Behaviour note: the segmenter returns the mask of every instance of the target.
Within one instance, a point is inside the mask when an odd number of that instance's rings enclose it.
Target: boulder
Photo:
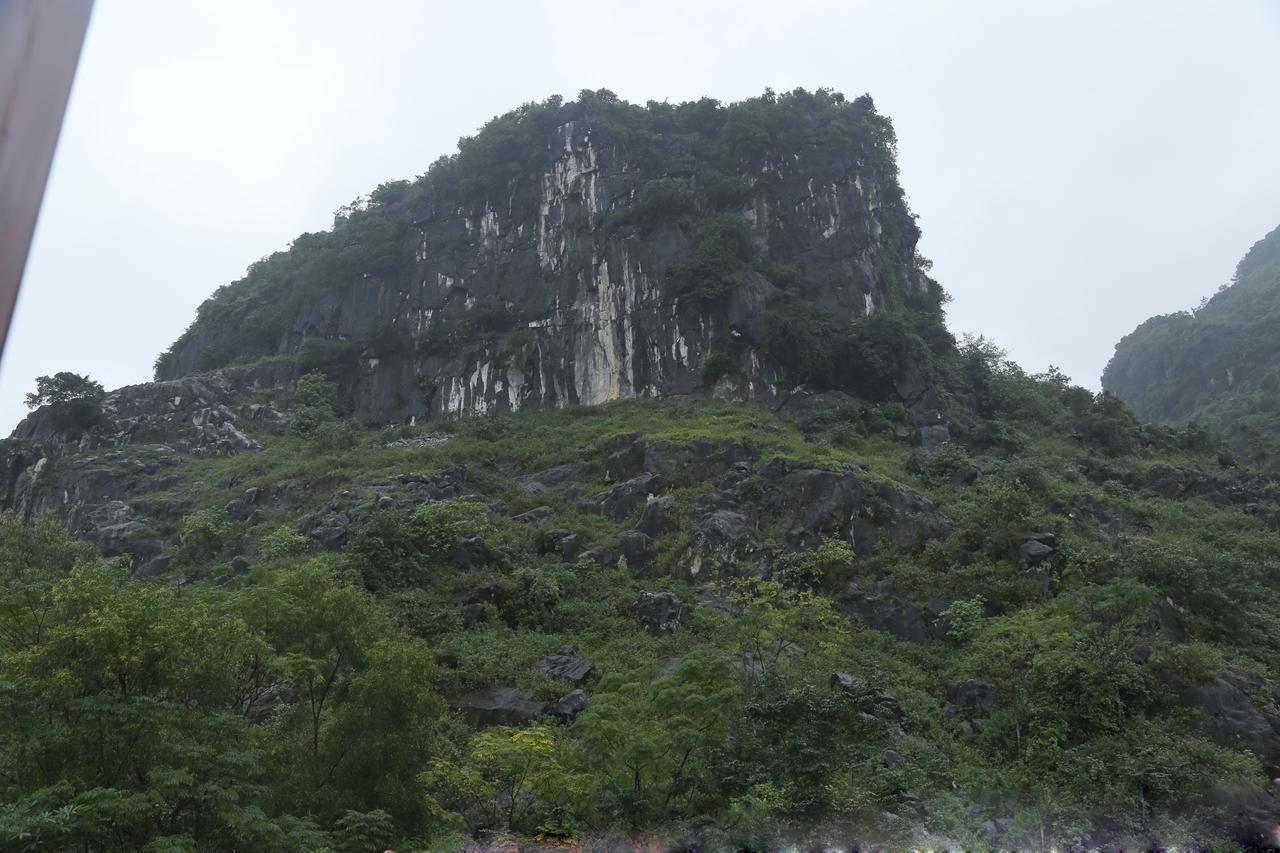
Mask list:
[[[747,534],[748,520],[742,512],[730,509],[718,509],[702,517],[697,524],[697,532],[700,539],[707,547],[737,546],[742,543]]]
[[[675,497],[667,495],[648,498],[640,519],[635,528],[649,537],[656,538],[675,528],[676,524],[672,517],[672,512],[675,502]]]
[[[154,577],[166,573],[170,570],[172,563],[172,557],[166,554],[162,554],[154,557],[142,563],[134,569],[133,574],[139,577]]]
[[[837,607],[845,614],[865,625],[890,634],[900,640],[915,643],[925,643],[944,636],[948,627],[941,614],[950,605],[943,599],[938,599],[925,606],[901,600],[894,596],[892,583],[880,585],[875,593],[864,592],[856,582],[851,582],[836,600]]]
[[[582,689],[575,689],[562,697],[547,707],[546,713],[562,722],[570,722],[587,707],[588,699],[587,695]]]
[[[290,681],[276,681],[261,686],[252,694],[245,712],[246,720],[252,725],[259,725],[268,721],[280,706],[290,704],[295,701],[297,694],[296,685]]]
[[[601,547],[597,547],[581,552],[577,558],[577,563],[587,562],[603,568],[616,562],[617,557],[612,550]]]
[[[951,440],[949,429],[945,424],[933,424],[935,425],[922,426],[918,428],[915,437],[916,443],[928,452],[933,452]]]
[[[500,596],[500,587],[496,580],[488,580],[465,592],[454,596],[453,603],[465,606],[473,604],[496,604]]]
[[[745,607],[743,603],[730,599],[714,588],[708,587],[703,587],[694,592],[694,601],[701,605],[725,612],[732,616],[738,616],[744,611]]]
[[[543,505],[513,517],[514,522],[515,521],[537,527],[552,517],[555,513],[555,509],[549,506]]]
[[[576,534],[571,534],[560,539],[559,544],[559,552],[561,560],[567,563],[573,563],[577,558],[581,550],[579,538]]]
[[[561,489],[575,482],[577,478],[577,466],[572,463],[563,463],[546,470],[516,478],[517,483],[524,492],[531,494],[538,494]]]
[[[647,561],[650,549],[653,543],[652,537],[638,530],[626,530],[619,534],[618,546],[621,558],[627,568],[633,568],[641,566]]]
[[[661,475],[644,474],[587,499],[580,504],[583,512],[601,515],[620,523],[637,510],[646,505],[650,496],[665,489],[665,480]]]
[[[561,543],[567,538],[574,536],[570,530],[562,528],[554,528],[543,532],[539,538],[538,545],[538,554],[543,555],[559,552],[562,547]]]
[[[1201,715],[1200,727],[1205,737],[1221,746],[1233,749],[1246,748],[1258,756],[1268,777],[1280,776],[1280,736],[1269,717],[1259,710],[1240,687],[1242,680],[1240,674],[1225,670],[1215,675],[1212,681],[1187,689],[1184,700]]]
[[[1029,569],[1038,566],[1050,557],[1054,552],[1055,548],[1035,539],[1025,541],[1020,545],[1019,554],[1024,568]]]
[[[1221,816],[1220,828],[1245,850],[1280,850],[1280,803],[1273,792],[1265,789],[1255,783],[1220,781],[1211,789],[1207,798],[1209,805],[1215,808]]]
[[[577,657],[578,649],[577,645],[565,645],[556,652],[541,659],[535,664],[536,668],[552,677],[569,682],[575,687],[579,687],[589,679],[594,671],[594,663],[590,658]]]
[[[878,537],[877,526],[883,526],[892,540],[901,545],[914,547],[936,538],[945,538],[953,532],[954,524],[938,511],[928,499],[899,485],[884,483],[867,484],[860,478],[861,470],[852,464],[838,470],[828,467],[817,467],[775,457],[764,464],[760,475],[765,494],[764,511],[780,523],[792,547],[814,546],[824,537],[837,536],[851,542],[860,555],[869,555],[875,548]]]
[[[637,618],[649,633],[655,636],[662,636],[672,633],[678,626],[683,603],[675,594],[664,591],[638,593],[630,608],[631,613]]]
[[[947,692],[948,698],[955,704],[978,712],[986,717],[995,705],[997,688],[995,684],[988,680],[977,678],[972,678],[949,685]]]
[[[486,604],[479,602],[463,605],[462,616],[463,627],[467,629],[471,628],[485,620],[486,612]]]

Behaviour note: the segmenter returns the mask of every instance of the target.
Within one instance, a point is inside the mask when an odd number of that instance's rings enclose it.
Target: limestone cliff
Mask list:
[[[759,98],[726,107],[708,100],[692,104],[631,106],[604,92],[585,92],[575,101],[548,100],[496,119],[416,181],[387,184],[338,216],[332,233],[301,236],[289,250],[266,259],[205,303],[192,326],[157,363],[158,380],[271,357],[341,373],[363,421],[381,422],[444,414],[597,403],[624,398],[694,395],[711,390],[734,399],[770,399],[786,393],[797,378],[767,352],[770,307],[785,297],[820,306],[838,327],[881,310],[911,307],[937,312],[941,292],[916,261],[917,230],[896,179],[892,128],[865,96],[852,102],[822,91]],[[735,222],[751,242],[743,249],[733,245]],[[721,353],[715,377],[706,373],[712,353]],[[708,279],[725,285],[709,294]]]

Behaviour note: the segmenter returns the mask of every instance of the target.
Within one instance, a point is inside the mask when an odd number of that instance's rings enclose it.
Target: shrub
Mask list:
[[[319,372],[328,377],[337,377],[355,366],[359,351],[352,342],[314,337],[308,337],[299,349],[298,358],[299,369],[305,373]]]
[[[557,610],[562,597],[560,572],[529,566],[521,566],[502,582],[501,614],[511,627],[554,630],[558,628]]]
[[[732,372],[736,367],[736,360],[732,354],[723,350],[714,350],[708,354],[703,364],[702,375],[704,382],[708,384],[713,383],[723,376]]]
[[[229,523],[224,512],[214,508],[206,508],[192,513],[185,518],[181,525],[179,536],[179,543],[184,556],[193,561],[206,559],[215,555],[222,550]]]
[[[33,409],[43,405],[49,405],[54,427],[59,431],[75,430],[80,431],[90,429],[101,419],[105,391],[102,385],[86,376],[64,371],[50,376],[37,377],[37,390],[26,395],[25,402],[27,407]]]
[[[456,500],[448,500],[425,504],[413,514],[414,537],[425,552],[437,557],[447,556],[462,539],[480,536],[487,527],[488,519],[484,509],[478,504]]]
[[[302,554],[306,549],[306,539],[289,525],[281,525],[262,538],[259,548],[263,556],[269,559],[281,559]]]
[[[832,384],[836,381],[833,361],[835,356],[834,343],[836,337],[828,313],[815,304],[798,300],[788,299],[769,309],[766,316],[766,330],[762,347],[766,356],[795,372],[800,381]]]
[[[677,295],[686,295],[705,303],[720,301],[736,288],[757,257],[758,251],[753,241],[750,226],[740,215],[722,214],[701,221],[692,228],[688,253],[671,269]]]
[[[825,538],[817,549],[785,555],[781,562],[779,580],[785,587],[804,590],[835,586],[849,579],[852,574],[856,556],[849,542],[835,538]]]

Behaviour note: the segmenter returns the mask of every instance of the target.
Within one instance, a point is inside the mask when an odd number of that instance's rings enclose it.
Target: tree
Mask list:
[[[618,819],[635,828],[687,812],[708,783],[704,765],[711,752],[722,744],[726,724],[739,702],[740,692],[732,680],[728,659],[702,654],[687,655],[673,674],[654,679],[649,671],[606,677],[575,725],[589,772],[594,773],[600,787],[595,805],[606,817]]]
[[[59,431],[89,429],[102,417],[101,403],[105,396],[103,385],[85,376],[63,371],[50,376],[37,377],[37,390],[26,395],[25,401],[28,408],[34,409],[44,405],[49,405],[55,428]]]

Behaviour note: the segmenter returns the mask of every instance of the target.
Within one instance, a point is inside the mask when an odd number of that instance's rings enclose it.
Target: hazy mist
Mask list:
[[[527,101],[604,86],[633,101],[714,97],[727,101],[798,86],[871,94],[899,131],[902,180],[924,232],[922,252],[935,261],[934,274],[954,296],[948,312],[952,331],[986,333],[1032,372],[1053,364],[1093,388],[1116,340],[1150,315],[1191,307],[1225,281],[1248,246],[1280,222],[1280,3],[1264,0],[1225,2],[851,2],[450,3],[222,2],[211,4],[99,0],[89,32],[0,378],[0,427],[12,428],[36,376],[64,369],[90,374],[109,388],[150,379],[153,358],[187,326],[201,300],[301,232],[327,228],[336,208],[389,179],[413,177],[492,116]]]

